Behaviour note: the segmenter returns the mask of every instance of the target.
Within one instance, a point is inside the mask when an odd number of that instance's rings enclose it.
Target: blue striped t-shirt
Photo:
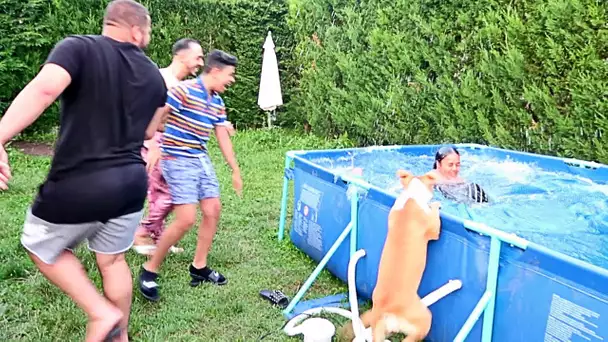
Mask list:
[[[206,144],[213,129],[226,123],[226,113],[223,99],[217,94],[209,94],[200,79],[184,81],[169,90],[166,103],[172,109],[166,122],[161,147],[162,151],[170,155],[194,157],[206,153]]]

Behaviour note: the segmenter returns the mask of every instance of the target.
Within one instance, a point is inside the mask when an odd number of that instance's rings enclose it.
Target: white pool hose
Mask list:
[[[357,292],[356,294],[355,275],[356,265],[359,259],[366,255],[365,250],[361,249],[356,252],[350,259],[348,267],[348,277],[349,301],[352,312],[341,308],[331,307],[322,307],[310,309],[305,311],[291,319],[286,325],[283,330],[287,335],[292,336],[303,334],[305,342],[331,342],[335,332],[335,328],[332,323],[325,319],[317,317],[307,319],[303,323],[296,327],[298,323],[312,315],[317,315],[326,312],[338,314],[352,321],[355,338],[353,342],[358,341],[367,341],[368,339],[364,338],[365,330],[359,318]],[[371,335],[369,340],[371,342]]]
[[[353,342],[364,341],[365,328],[360,320],[360,316],[358,307],[358,303],[356,287],[356,265],[359,259],[366,255],[365,250],[361,249],[353,254],[350,259],[348,267],[348,276],[349,302],[351,310],[351,318],[355,339]]]
[[[360,249],[350,258],[348,269],[349,302],[351,311],[335,307],[325,307],[313,308],[305,311],[291,319],[285,326],[283,330],[287,335],[292,336],[300,334],[304,334],[304,342],[331,342],[336,330],[334,325],[326,319],[318,317],[308,318],[309,316],[318,315],[324,312],[338,314],[352,321],[355,337],[353,342],[372,342],[372,336],[371,327],[365,329],[360,319],[355,281],[356,267],[357,261],[366,254],[365,250]],[[461,288],[463,283],[459,280],[449,280],[449,282],[426,296],[420,300],[428,307],[449,294]],[[299,326],[295,326],[304,320]]]

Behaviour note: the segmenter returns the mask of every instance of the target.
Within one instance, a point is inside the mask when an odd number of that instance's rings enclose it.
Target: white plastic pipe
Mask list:
[[[462,282],[458,279],[454,280],[450,280],[445,284],[441,287],[428,294],[423,298],[421,300],[424,305],[428,307],[446,296],[462,287]]]
[[[367,253],[362,249],[354,253],[354,255],[350,258],[348,268],[348,277],[349,301],[351,308],[351,312],[341,308],[331,307],[320,307],[307,310],[291,319],[286,325],[283,330],[287,335],[292,336],[303,334],[305,342],[311,341],[320,342],[330,342],[335,333],[335,327],[327,320],[320,318],[310,318],[304,321],[303,323],[296,327],[301,321],[313,315],[317,315],[323,312],[328,312],[338,314],[352,321],[355,337],[355,341],[371,341],[371,333],[369,339],[365,337],[365,329],[359,318],[358,302],[355,279],[357,261]],[[328,333],[319,333],[323,329]]]

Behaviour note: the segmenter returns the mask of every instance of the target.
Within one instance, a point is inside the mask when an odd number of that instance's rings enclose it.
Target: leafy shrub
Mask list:
[[[447,2],[434,0],[391,1],[291,0],[288,20],[297,40],[295,55],[300,79],[296,93],[292,94],[292,110],[304,113],[303,119],[310,123],[314,132],[325,135],[338,135],[346,132],[360,144],[422,144],[448,142],[473,142],[540,153],[582,158],[608,162],[608,139],[602,137],[608,129],[608,26],[608,5],[605,1],[587,0],[497,0],[479,1],[459,0]]]
[[[161,66],[169,64],[171,46],[175,40],[187,36],[201,39],[204,49],[219,48],[235,54],[240,60],[236,83],[225,95],[230,119],[240,128],[264,125],[265,115],[256,105],[262,57],[262,45],[268,29],[272,30],[280,66],[285,106],[280,107],[279,125],[311,127],[315,133],[329,137],[348,136],[361,145],[378,144],[422,144],[448,142],[474,142],[527,151],[608,162],[608,140],[603,136],[608,128],[608,23],[608,3],[594,0],[495,0],[481,1],[457,0],[448,3],[435,0],[385,1],[303,0],[177,0],[173,1],[143,0],[153,17],[153,41],[147,53]],[[10,101],[35,73],[56,41],[71,33],[99,33],[103,11],[108,1],[84,0],[0,0],[0,110],[4,110]],[[28,131],[47,131],[58,120],[55,106]]]
[[[150,11],[153,22],[152,41],[146,53],[162,68],[171,62],[171,46],[177,40],[184,37],[191,37],[200,40],[205,52],[216,47],[238,56],[237,81],[224,95],[230,120],[238,127],[256,127],[265,124],[266,115],[256,106],[263,51],[262,46],[268,30],[272,31],[282,78],[284,102],[288,102],[290,85],[293,81],[289,62],[293,43],[291,34],[286,24],[287,5],[281,0],[264,1],[260,0],[196,0],[184,1],[145,0],[141,1]],[[97,34],[101,32],[102,19],[108,0],[0,0],[0,113],[4,112],[14,97],[37,72],[55,43],[69,34]],[[47,131],[57,124],[57,102],[48,112],[28,130],[29,134]]]

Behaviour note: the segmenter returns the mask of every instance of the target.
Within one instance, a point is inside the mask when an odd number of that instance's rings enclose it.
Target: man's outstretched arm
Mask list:
[[[235,172],[240,172],[239,168],[234,152],[232,144],[228,130],[228,127],[224,126],[215,126],[216,139],[217,137],[219,147],[226,161],[234,173]]]
[[[57,98],[68,86],[79,70],[80,62],[80,40],[68,38],[58,43],[51,52],[46,62],[34,79],[25,86],[12,102],[0,121],[0,190],[8,190],[8,181],[12,178],[8,157],[4,147],[12,138],[34,122]]]
[[[15,136],[21,132],[30,125],[52,104],[67,87],[71,82],[71,76],[64,68],[55,64],[49,63],[44,65],[36,77],[29,82],[15,98],[5,113],[0,121],[0,146],[3,146]]]
[[[228,130],[228,128],[222,125],[215,126],[215,133],[218,140],[218,144],[221,151],[226,161],[232,170],[232,181],[234,189],[240,197],[242,194],[242,188],[243,186],[239,167],[236,159]]]

